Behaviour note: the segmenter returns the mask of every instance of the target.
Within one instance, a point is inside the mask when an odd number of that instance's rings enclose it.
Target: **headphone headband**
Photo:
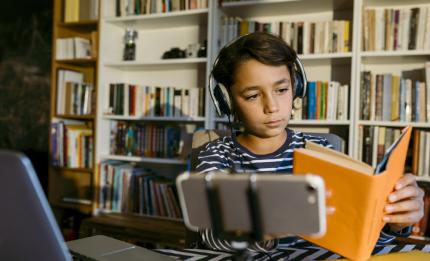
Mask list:
[[[223,116],[224,115],[229,116],[233,114],[233,110],[231,99],[228,90],[225,85],[216,81],[211,71],[209,78],[209,86],[208,86],[210,95],[213,102],[218,115]],[[306,96],[307,86],[307,79],[303,64],[301,62],[298,56],[296,54],[296,58],[293,63],[293,72],[289,72],[294,76],[294,95],[293,100],[297,98],[303,98]],[[219,60],[220,53],[225,49],[231,46],[231,45],[249,34],[247,34],[237,38],[225,46],[221,49],[213,64],[212,69],[216,66]]]

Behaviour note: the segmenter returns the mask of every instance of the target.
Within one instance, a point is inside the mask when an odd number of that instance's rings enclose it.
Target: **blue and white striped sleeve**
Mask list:
[[[383,229],[380,234],[380,236],[377,242],[377,246],[385,245],[391,243],[397,237],[408,237],[412,232],[412,226],[409,226],[402,229],[401,231],[397,232],[391,231],[388,225],[386,225]]]
[[[218,170],[223,171],[227,171],[230,167],[227,160],[222,151],[222,144],[218,142],[213,142],[206,145],[205,149],[202,150],[198,155],[198,160],[195,172],[201,173],[205,173],[211,171]]]

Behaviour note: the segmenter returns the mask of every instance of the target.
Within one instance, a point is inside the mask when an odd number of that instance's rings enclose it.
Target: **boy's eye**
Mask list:
[[[288,91],[290,89],[288,88],[281,88],[276,91],[279,93],[284,93]]]
[[[244,98],[247,100],[253,100],[257,98],[258,96],[258,94],[253,94],[255,95],[249,95]]]

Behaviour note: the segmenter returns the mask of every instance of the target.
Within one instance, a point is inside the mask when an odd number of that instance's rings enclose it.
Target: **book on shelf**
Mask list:
[[[84,81],[84,74],[80,72],[76,71],[69,70],[63,69],[59,69],[57,72],[56,96],[56,113],[60,115],[64,115],[65,113],[66,95],[66,82],[83,83]]]
[[[365,8],[363,15],[363,23],[362,27],[363,33],[363,51],[382,51],[415,50],[430,50],[430,5],[421,5],[414,7],[390,8],[379,7],[377,8],[369,7]]]
[[[359,142],[361,145],[359,148],[359,157],[358,159],[370,165],[374,165],[377,161],[381,159],[389,145],[400,136],[400,129],[380,126],[364,126],[360,125],[358,130]],[[414,129],[412,133],[411,144],[410,148],[408,150],[408,154],[404,171],[413,173],[415,175],[428,178],[430,170],[430,162],[426,159],[430,158],[430,131],[418,129]]]
[[[319,238],[304,236],[302,237],[308,241],[316,244],[352,260],[367,260],[370,256],[380,235],[381,230],[386,224],[382,219],[387,198],[394,188],[395,184],[402,175],[412,128],[408,126],[383,157],[382,161],[374,168],[364,163],[339,152],[308,142],[305,149],[295,149],[294,154],[294,162],[293,173],[298,176],[307,173],[312,173],[322,176],[327,190],[332,192],[331,197],[327,198],[327,205],[335,207],[335,212],[327,217],[327,231],[325,235]]]
[[[111,1],[115,5],[110,8],[113,8],[116,17],[139,15],[151,14],[160,13],[164,13],[189,10],[200,9],[208,8],[208,0],[173,0],[169,1],[151,0],[138,1],[130,0],[115,0],[115,2]]]
[[[204,88],[187,88],[152,86],[118,83],[111,83],[109,86],[108,105],[105,114],[110,115],[132,116],[139,117],[202,117],[204,114]]]
[[[333,53],[350,52],[350,21],[346,20],[322,21],[317,21],[313,22],[307,21],[292,22],[278,21],[260,22],[260,21],[244,19],[237,17],[226,17],[222,18],[220,34],[221,47],[232,41],[239,36],[258,31],[268,32],[276,34],[286,41],[299,54],[314,54]]]
[[[95,48],[92,46],[94,39],[89,39],[81,37],[71,37],[67,38],[56,38],[56,60],[60,60],[83,59],[89,59],[95,57],[93,53]]]
[[[360,117],[363,120],[390,121],[423,122],[430,121],[430,93],[429,86],[425,84],[430,80],[430,69],[421,68],[414,70],[402,71],[401,75],[396,75],[388,73],[375,75],[370,71],[365,71],[361,72],[360,105],[361,110]],[[430,67],[429,62],[424,65]]]
[[[70,124],[60,121],[51,123],[51,157],[53,166],[71,168],[92,168],[93,164],[94,140],[92,127],[84,124],[85,123],[77,124],[76,123]]]
[[[174,218],[181,218],[182,216],[180,209],[175,187],[172,181],[163,178],[156,173],[151,169],[136,165],[117,161],[106,161],[100,163],[100,183],[99,206],[100,209],[107,212],[126,213],[133,213],[146,215],[159,216]]]
[[[349,93],[349,89],[348,85],[343,85],[335,81],[308,81],[308,93],[306,97],[302,99],[296,99],[294,102],[294,112],[293,119],[296,120],[339,120],[348,120]]]
[[[69,82],[65,82],[65,103],[59,105],[62,114],[69,115],[89,115],[93,114],[95,94],[94,93],[94,89],[92,85],[84,83],[71,82],[67,81]]]
[[[99,6],[99,0],[63,0],[63,20],[65,23],[72,22],[86,21],[91,20],[95,20],[98,18]]]
[[[189,136],[184,128],[180,126],[174,126],[155,124],[138,124],[120,121],[111,121],[110,148],[110,153],[113,155],[118,155],[135,156],[153,158],[167,158],[171,159],[175,158],[180,159],[185,159],[189,150],[185,144]]]

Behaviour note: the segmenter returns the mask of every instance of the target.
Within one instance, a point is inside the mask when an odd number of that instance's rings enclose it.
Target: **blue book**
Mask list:
[[[308,90],[307,91],[308,93],[307,97],[308,101],[308,106],[307,110],[308,114],[307,115],[307,119],[316,119],[316,82],[308,82],[307,86]]]

